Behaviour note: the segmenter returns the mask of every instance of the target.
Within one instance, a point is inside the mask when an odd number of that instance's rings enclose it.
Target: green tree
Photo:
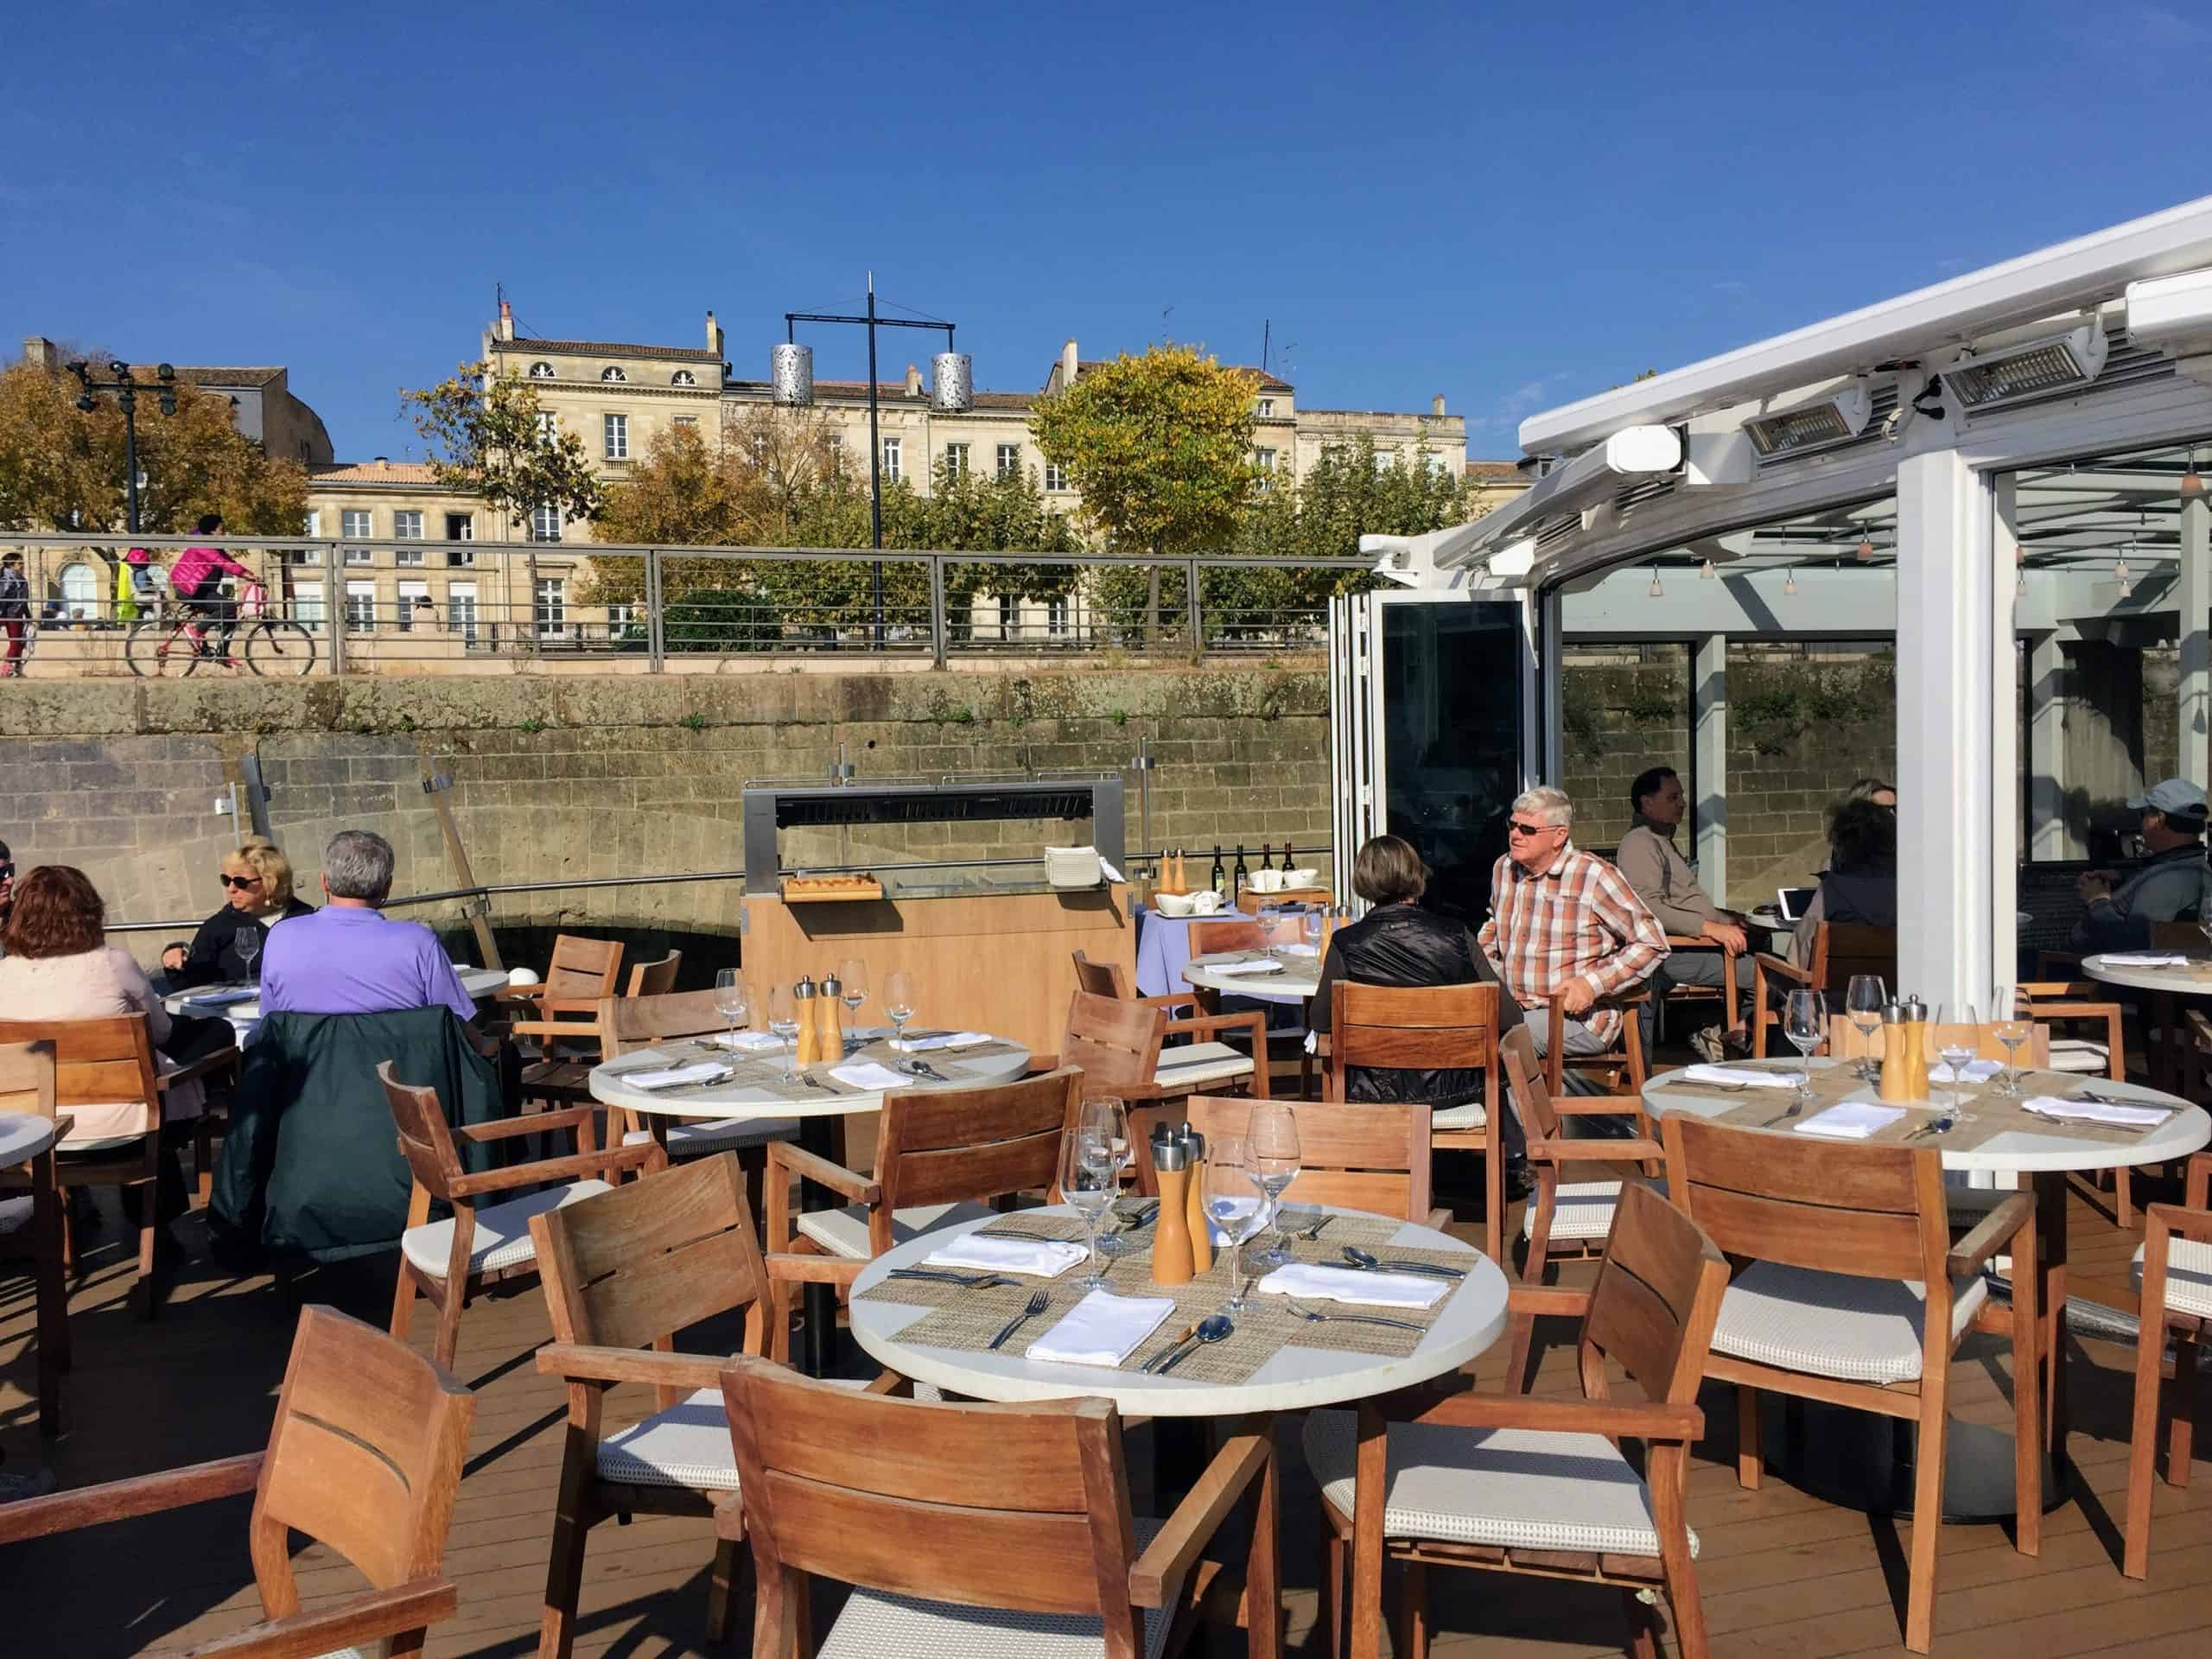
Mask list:
[[[429,388],[401,391],[400,402],[429,448],[429,462],[440,483],[480,495],[493,508],[519,518],[541,506],[556,506],[569,518],[596,519],[602,505],[600,480],[575,433],[550,429],[542,419],[537,390],[518,375],[493,375],[483,362],[459,365],[455,375]]]
[[[1147,645],[1158,643],[1162,593],[1159,561],[1221,546],[1233,536],[1258,480],[1251,452],[1257,378],[1249,372],[1226,368],[1190,346],[1169,344],[1096,366],[1033,408],[1032,431],[1046,460],[1062,468],[1083,500],[1083,515],[1113,552],[1148,556],[1144,631]]]

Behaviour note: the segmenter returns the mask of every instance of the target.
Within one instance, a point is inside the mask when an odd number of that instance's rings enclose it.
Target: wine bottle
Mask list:
[[[1247,862],[1244,846],[1238,843],[1232,876],[1232,889],[1229,896],[1230,904],[1235,904],[1249,879],[1249,872]]]
[[[1222,857],[1222,848],[1217,842],[1213,850],[1213,858],[1210,878],[1210,886],[1217,893],[1223,888],[1226,880],[1226,873]]]
[[[1274,868],[1272,843],[1263,843],[1259,868],[1262,871]]]
[[[1281,870],[1287,873],[1296,868],[1294,861],[1292,846],[1290,842],[1287,842],[1284,845]]]

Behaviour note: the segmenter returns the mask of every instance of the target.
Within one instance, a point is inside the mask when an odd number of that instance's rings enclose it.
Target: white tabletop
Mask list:
[[[1031,1360],[1020,1353],[959,1351],[903,1344],[898,1334],[931,1309],[860,1296],[894,1268],[912,1264],[958,1235],[1005,1218],[995,1214],[924,1235],[874,1259],[859,1275],[850,1308],[851,1331],[864,1352],[898,1374],[976,1399],[1007,1403],[1103,1396],[1128,1416],[1211,1417],[1308,1408],[1363,1399],[1453,1371],[1490,1348],[1506,1327],[1507,1283],[1498,1268],[1469,1244],[1418,1224],[1405,1224],[1389,1245],[1465,1252],[1467,1271],[1411,1356],[1391,1357],[1287,1344],[1242,1383],[1225,1384],[1115,1369]],[[1040,1214],[1073,1214],[1069,1208],[1056,1206]],[[1070,1269],[1071,1281],[1084,1270]]]
[[[2088,976],[2099,982],[2188,996],[2212,996],[2212,978],[2189,967],[2165,968],[2111,963],[2105,955],[2092,955],[2082,959],[2082,970]]]
[[[10,1167],[22,1164],[49,1150],[56,1141],[55,1126],[52,1120],[28,1115],[0,1113],[0,1167]]]
[[[708,1047],[697,1042],[678,1042],[655,1048],[632,1050],[592,1070],[588,1082],[592,1096],[604,1103],[667,1116],[711,1119],[751,1116],[785,1118],[849,1115],[880,1109],[887,1091],[842,1092],[830,1087],[810,1089],[803,1097],[787,1098],[766,1085],[783,1077],[788,1053],[754,1055]],[[905,1060],[920,1059],[944,1076],[943,1083],[918,1077],[909,1088],[979,1087],[1018,1079],[1027,1071],[1031,1052],[1018,1045],[979,1055],[963,1055],[960,1050],[934,1050],[916,1053],[894,1053],[886,1040],[869,1040],[853,1052],[842,1065],[869,1061],[894,1066]],[[697,1064],[710,1058],[731,1065],[734,1073],[725,1083],[655,1091],[636,1088],[621,1081],[626,1072]],[[825,1078],[830,1067],[820,1064],[803,1069],[807,1075]]]
[[[1215,973],[1206,964],[1222,957],[1192,958],[1183,969],[1183,978],[1192,985],[1263,1001],[1285,1004],[1300,1003],[1317,994],[1321,963],[1319,957],[1290,958],[1281,973]],[[1249,953],[1224,953],[1225,956],[1241,956]]]
[[[2139,1085],[2091,1078],[2098,1093],[2113,1099],[2169,1108],[2172,1116],[2138,1141],[2121,1143],[2069,1135],[2067,1124],[2055,1121],[2042,1131],[2005,1131],[1965,1150],[1954,1150],[1939,1141],[1945,1170],[1961,1172],[2045,1172],[2087,1170],[2152,1164],[2182,1159],[2212,1141],[2212,1116],[2177,1096]],[[1743,1103],[1742,1098],[1724,1098],[1668,1088],[1682,1073],[1678,1068],[1649,1078],[1643,1098],[1655,1116],[1684,1111],[1705,1117],[1720,1117]],[[1868,1084],[1853,1090],[1846,1099],[1880,1103],[1876,1086]],[[1821,1058],[1810,1060],[1811,1068],[1824,1069],[1853,1062]],[[1783,1125],[1761,1133],[1791,1136],[1795,1128]],[[1787,1090],[1771,1090],[1779,1109],[1789,1099]],[[1937,1084],[1932,1105],[1944,1104],[1942,1085]]]
[[[505,971],[457,965],[456,969],[467,994],[474,1000],[482,1000],[509,983]],[[165,997],[164,1006],[172,1015],[196,1012],[187,1006],[193,999],[238,988],[232,985],[206,985]],[[220,1015],[240,1027],[251,1026],[262,1016],[257,997],[227,1005],[220,1010]]]

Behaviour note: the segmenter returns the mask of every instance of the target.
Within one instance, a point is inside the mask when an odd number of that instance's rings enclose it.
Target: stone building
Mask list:
[[[327,464],[334,459],[332,444],[321,417],[289,389],[288,369],[282,365],[249,366],[175,365],[175,376],[206,392],[228,397],[236,429],[272,456],[296,460],[306,465]],[[24,360],[59,373],[67,368],[67,356],[53,340],[34,335],[23,340]],[[133,372],[142,382],[152,383],[152,370],[141,363]]]

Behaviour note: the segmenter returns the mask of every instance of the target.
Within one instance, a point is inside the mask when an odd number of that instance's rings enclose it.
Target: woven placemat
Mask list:
[[[1284,1297],[1253,1291],[1230,1338],[1194,1350],[1173,1373],[1178,1378],[1220,1384],[1243,1383],[1286,1345],[1387,1357],[1409,1356],[1461,1286],[1458,1284],[1426,1311],[1313,1301],[1300,1305],[1325,1313],[1378,1315],[1414,1323],[1415,1331],[1335,1319],[1314,1323],[1297,1317]],[[1080,1264],[1051,1281],[1026,1277],[1015,1285],[973,1288],[931,1281],[885,1281],[860,1294],[860,1298],[931,1309],[899,1332],[899,1341],[963,1351],[981,1351],[1040,1287],[1052,1299],[1047,1310],[1010,1338],[1004,1351],[1023,1352],[1088,1294],[1082,1283],[1088,1268]],[[1150,1279],[1149,1226],[1127,1234],[1135,1249],[1106,1268],[1106,1289],[1117,1296],[1170,1298],[1175,1306],[1154,1334],[1134,1351],[1120,1369],[1135,1371],[1205,1316],[1223,1310],[1231,1294],[1230,1251],[1222,1251],[1211,1270],[1179,1287],[1157,1286]],[[1365,1217],[1336,1216],[1316,1241],[1293,1240],[1294,1260],[1341,1266],[1344,1243],[1381,1244],[1403,1225]],[[1030,1232],[1081,1240],[1083,1227],[1076,1218],[1017,1213],[980,1230],[986,1233]],[[1469,1268],[1477,1258],[1467,1252],[1408,1248],[1376,1251],[1387,1258]]]

